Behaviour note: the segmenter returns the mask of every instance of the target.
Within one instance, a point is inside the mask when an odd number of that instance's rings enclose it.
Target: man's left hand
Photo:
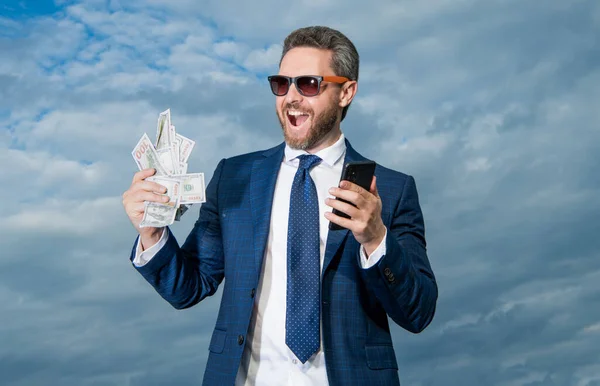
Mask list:
[[[330,221],[346,228],[353,232],[354,237],[365,249],[368,257],[381,243],[386,233],[385,226],[381,218],[382,203],[377,191],[376,182],[376,177],[373,177],[369,192],[356,184],[345,180],[341,182],[339,188],[333,187],[328,192],[333,196],[351,202],[354,206],[335,199],[327,198],[325,202],[327,205],[348,215],[352,218],[348,219],[329,212],[325,212],[325,217]]]

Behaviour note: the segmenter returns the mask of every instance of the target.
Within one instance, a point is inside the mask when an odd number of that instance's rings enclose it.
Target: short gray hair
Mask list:
[[[307,47],[330,50],[332,51],[332,58],[331,67],[336,75],[346,77],[354,81],[358,81],[359,71],[359,55],[354,45],[345,35],[338,31],[328,27],[322,26],[311,26],[298,29],[289,34],[285,39],[279,66],[287,52],[296,47]],[[343,107],[341,119],[343,120],[350,105]]]

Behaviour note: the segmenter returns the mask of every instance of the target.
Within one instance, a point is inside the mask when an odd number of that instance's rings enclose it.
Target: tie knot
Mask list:
[[[305,169],[310,170],[313,166],[322,161],[323,160],[319,157],[315,155],[308,154],[304,154],[297,157],[300,161],[299,165],[299,169]]]

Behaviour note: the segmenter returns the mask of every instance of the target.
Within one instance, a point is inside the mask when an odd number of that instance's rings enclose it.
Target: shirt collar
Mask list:
[[[322,160],[321,164],[324,164],[330,167],[332,167],[341,159],[344,154],[346,150],[345,138],[343,132],[334,144],[315,153],[315,155],[319,156]],[[303,154],[310,154],[304,150],[294,149],[292,148],[286,143],[284,152],[285,156],[285,162],[289,163],[293,161],[299,162],[295,159],[299,156]]]

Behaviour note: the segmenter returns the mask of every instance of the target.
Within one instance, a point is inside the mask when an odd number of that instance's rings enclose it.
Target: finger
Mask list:
[[[376,196],[376,197],[380,197],[379,196],[376,183],[376,178],[374,175],[373,177],[370,188],[370,193]]]
[[[152,202],[165,203],[169,201],[170,200],[169,196],[165,195],[161,195],[151,192],[144,191],[140,191],[134,196],[135,198],[133,202],[142,202],[147,201]]]
[[[167,188],[161,184],[150,181],[144,181],[138,181],[135,186],[134,190],[139,190],[158,193],[163,194],[167,192]]]
[[[140,181],[146,178],[155,174],[156,170],[153,168],[148,168],[135,173],[133,179],[132,184],[138,181]]]
[[[350,202],[359,208],[363,206],[364,201],[364,197],[363,197],[358,193],[354,191],[340,188],[331,188],[329,191],[330,194],[341,199],[343,199]]]
[[[145,210],[145,204],[142,202],[135,202],[137,203],[132,203],[128,208],[128,213],[134,216],[138,216],[144,212]]]
[[[353,231],[354,225],[356,223],[351,220],[353,219],[348,219],[337,215],[331,212],[327,211],[326,211],[324,215],[326,219],[351,231]]]
[[[368,199],[371,195],[371,193],[367,190],[362,187],[361,186],[349,181],[344,180],[340,182],[340,189],[343,189],[355,192],[359,195],[363,197],[364,199]]]
[[[358,216],[360,211],[356,207],[352,205],[339,200],[328,198],[327,198],[325,202],[326,204],[327,205],[344,213],[348,215],[353,218],[357,217]]]
[[[356,192],[356,193],[361,194],[367,193],[367,191],[360,186],[352,182],[346,180],[342,180],[340,183],[340,188]]]

